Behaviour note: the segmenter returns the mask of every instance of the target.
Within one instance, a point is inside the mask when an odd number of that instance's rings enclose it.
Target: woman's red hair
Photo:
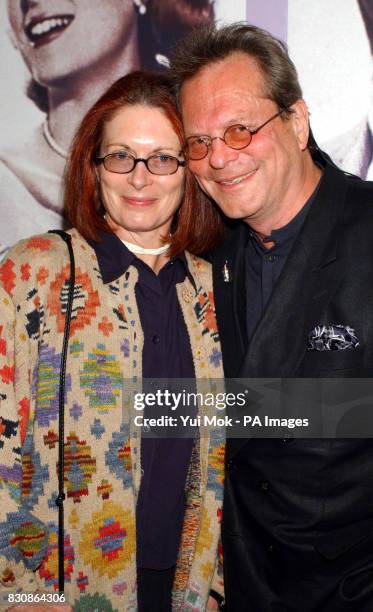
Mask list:
[[[73,141],[65,176],[65,207],[70,222],[86,239],[99,240],[99,230],[111,231],[102,214],[102,207],[95,166],[105,124],[116,111],[128,105],[142,104],[162,110],[172,125],[182,145],[184,140],[182,124],[172,91],[172,82],[167,75],[137,71],[127,75],[115,82],[87,113],[83,119]],[[186,172],[184,196],[179,210],[176,215],[169,254],[173,256],[187,250],[193,253],[199,253],[212,249],[221,239],[223,232],[223,224],[219,213],[215,206],[198,188],[192,175],[187,168]]]

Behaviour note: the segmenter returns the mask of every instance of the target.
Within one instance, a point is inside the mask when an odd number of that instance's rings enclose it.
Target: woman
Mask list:
[[[0,232],[0,253],[17,240],[33,233],[62,226],[61,178],[71,140],[82,117],[96,100],[116,79],[140,67],[167,66],[167,50],[175,38],[190,29],[214,18],[212,4],[207,0],[177,0],[171,3],[164,0],[55,0],[52,4],[41,0],[8,0],[8,12],[13,41],[20,52],[32,76],[28,94],[46,114],[45,120],[29,137],[25,136],[21,142],[2,143],[0,174],[0,208],[3,228]]]
[[[46,234],[22,241],[11,250],[0,268],[1,291],[0,366],[2,409],[0,424],[1,474],[6,486],[0,489],[0,508],[3,513],[0,529],[1,577],[4,588],[58,589],[58,516],[56,503],[63,507],[65,531],[60,526],[60,555],[64,551],[65,593],[74,610],[137,610],[148,610],[164,612],[171,610],[204,610],[212,582],[219,590],[216,559],[222,494],[224,444],[222,432],[216,427],[183,439],[141,439],[131,392],[143,378],[197,378],[197,388],[223,376],[213,302],[210,265],[187,251],[196,253],[213,246],[219,236],[219,219],[211,204],[196,193],[182,154],[182,124],[175,107],[168,78],[135,71],[116,82],[85,116],[74,140],[66,175],[65,204],[73,228],[69,233],[76,262],[75,283],[66,245],[58,235]],[[57,487],[56,472],[62,464],[58,454],[58,439],[64,438],[63,490]],[[68,346],[64,340],[69,309],[69,291],[72,298]],[[59,396],[64,402],[64,431],[58,418]],[[22,561],[31,572],[21,573]],[[66,348],[66,366],[61,365]],[[18,459],[22,447],[22,467]]]

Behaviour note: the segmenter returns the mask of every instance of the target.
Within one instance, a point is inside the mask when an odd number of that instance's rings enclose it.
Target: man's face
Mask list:
[[[306,146],[308,134],[308,122],[305,104],[300,100],[294,104],[289,118],[282,116],[277,117],[256,134],[248,146],[240,150],[231,149],[220,139],[213,140],[209,153],[204,159],[189,162],[190,168],[202,189],[214,199],[228,217],[243,220],[255,226],[270,221],[272,230],[285,222],[283,211],[289,211],[302,188],[304,170],[303,166],[302,153]],[[276,113],[279,109],[274,102],[267,97],[263,76],[255,61],[244,53],[235,53],[225,59],[204,68],[181,87],[181,104],[186,136],[205,135],[223,137],[225,130],[232,124],[243,124],[251,129],[255,129]]]

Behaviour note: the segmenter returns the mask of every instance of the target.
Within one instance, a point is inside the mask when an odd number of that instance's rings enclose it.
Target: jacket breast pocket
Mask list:
[[[342,350],[318,351],[307,351],[304,360],[304,372],[306,376],[311,375],[322,374],[326,377],[328,372],[357,369],[363,366],[363,351],[361,347],[357,348],[354,348]]]

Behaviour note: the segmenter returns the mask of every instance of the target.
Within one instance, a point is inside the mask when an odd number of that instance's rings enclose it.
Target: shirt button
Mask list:
[[[194,294],[190,291],[186,289],[184,289],[182,293],[182,297],[183,299],[186,303],[190,303],[192,302],[194,298]]]
[[[282,443],[288,443],[293,441],[294,440],[293,436],[289,433],[286,433],[282,439],[281,438]]]
[[[261,490],[267,492],[269,489],[269,482],[265,481],[264,480],[261,484]]]
[[[268,545],[267,549],[269,553],[271,553],[275,552],[275,546],[273,544],[269,544],[271,545]]]
[[[229,459],[226,464],[227,470],[230,471],[234,469],[235,469],[235,464],[233,460],[234,459]]]
[[[152,338],[153,345],[154,344],[158,344],[160,341],[160,337],[158,335],[154,335]]]

